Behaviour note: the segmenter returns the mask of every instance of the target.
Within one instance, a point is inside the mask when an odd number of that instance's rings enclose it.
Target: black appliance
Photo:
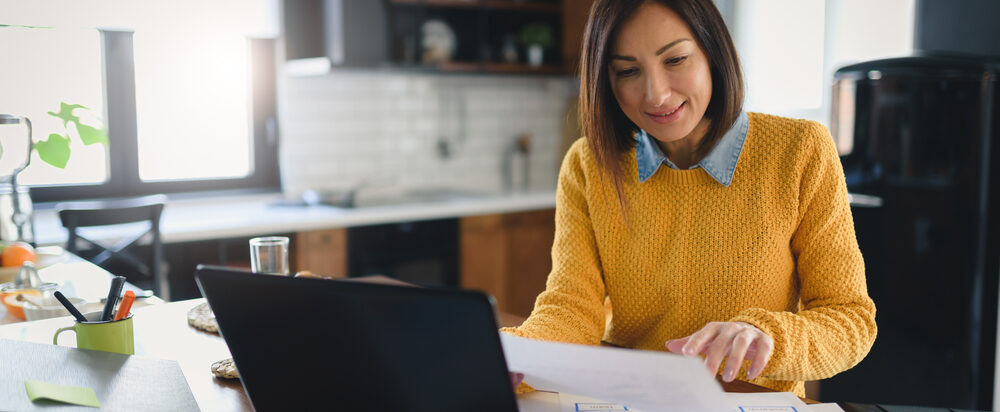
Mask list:
[[[869,355],[858,366],[820,383],[821,400],[993,410],[997,330],[998,277],[1000,266],[1000,93],[997,89],[1000,61],[968,57],[918,55],[909,57],[872,61],[844,67],[835,73],[831,130],[840,152],[852,205],[858,241],[865,260],[868,288],[877,308],[878,337]]]
[[[459,220],[455,218],[441,219],[351,227],[347,229],[348,274],[352,277],[371,275],[384,275],[419,285],[436,286],[459,286]]]

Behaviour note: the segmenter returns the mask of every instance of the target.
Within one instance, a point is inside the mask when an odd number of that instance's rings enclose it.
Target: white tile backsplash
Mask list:
[[[502,190],[501,162],[504,152],[522,133],[532,134],[529,162],[530,190],[554,189],[562,150],[562,139],[569,99],[576,95],[575,81],[567,78],[521,76],[443,75],[335,69],[331,73],[321,76],[283,78],[279,99],[282,139],[280,150],[282,186],[289,197],[297,196],[305,189],[335,190],[350,187],[365,179],[375,179],[379,185],[389,184],[407,189],[431,188],[498,192]],[[450,153],[446,158],[439,155],[438,141],[447,141]]]

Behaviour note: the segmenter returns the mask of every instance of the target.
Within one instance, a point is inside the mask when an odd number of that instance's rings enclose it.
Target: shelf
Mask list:
[[[446,63],[442,63],[436,66],[440,71],[449,72],[475,72],[480,71],[481,67],[480,63],[474,62],[450,62]]]
[[[390,66],[407,70],[421,70],[443,73],[477,73],[543,75],[567,75],[566,66],[560,63],[564,54],[559,47],[565,44],[562,18],[563,8],[569,0],[548,1],[538,0],[388,0],[392,24],[393,47],[387,60]],[[514,41],[529,24],[543,25],[551,30],[551,36],[557,44],[551,45],[546,65],[532,66],[525,60],[515,64],[500,63],[502,51],[510,47],[512,36]],[[420,50],[415,51],[414,39],[421,39],[421,25],[430,19],[439,19],[451,28],[457,40],[450,62],[438,64],[422,64],[414,61],[419,59]],[[522,47],[517,46],[518,54],[523,58]]]
[[[511,0],[486,0],[483,5],[489,9],[496,9],[522,11],[529,11],[555,13],[561,12],[561,5],[557,3],[543,2],[513,1]]]
[[[423,0],[419,3],[421,3],[429,7],[438,7],[461,8],[474,8],[478,6],[478,1],[448,0]]]
[[[471,0],[391,0],[392,4],[423,5],[429,7],[452,8],[482,8],[494,10],[504,10],[534,12],[556,13],[561,12],[561,5],[557,3],[528,1],[506,0],[487,0],[483,1]]]

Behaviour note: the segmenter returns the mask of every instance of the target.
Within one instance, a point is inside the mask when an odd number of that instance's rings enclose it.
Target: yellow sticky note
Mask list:
[[[25,385],[29,399],[33,402],[40,399],[44,399],[71,404],[93,407],[101,407],[93,388],[52,384],[40,381],[32,380],[26,380]]]

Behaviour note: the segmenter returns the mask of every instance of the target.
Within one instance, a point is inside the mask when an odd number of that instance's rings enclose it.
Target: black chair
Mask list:
[[[169,301],[169,286],[162,271],[163,249],[160,230],[160,218],[167,199],[165,195],[160,194],[134,198],[87,201],[65,202],[57,204],[56,208],[63,226],[68,230],[67,251],[79,255],[78,241],[82,241],[91,245],[99,253],[87,259],[112,272],[117,272],[110,267],[111,262],[125,263],[130,270],[126,275],[134,272],[152,282],[152,288],[157,296]],[[116,225],[142,222],[149,222],[148,226],[138,234],[126,237],[112,244],[104,244],[81,236],[78,229],[88,227]],[[144,260],[138,257],[129,250],[150,233],[152,235],[150,259]],[[132,278],[129,282],[136,283],[136,279]]]

